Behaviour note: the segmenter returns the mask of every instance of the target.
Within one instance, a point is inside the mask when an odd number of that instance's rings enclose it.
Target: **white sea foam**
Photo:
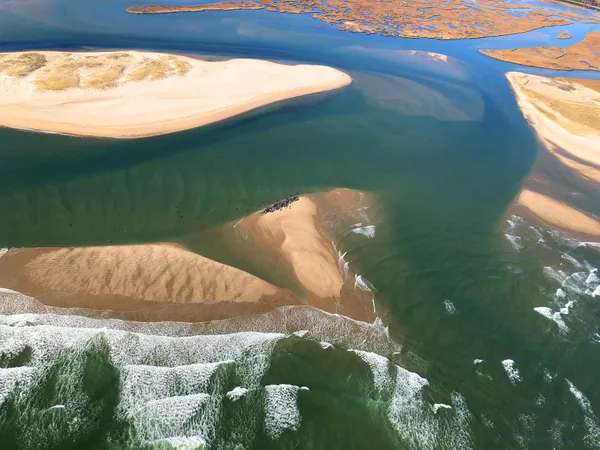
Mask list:
[[[204,439],[205,433],[214,435],[214,426],[219,414],[210,407],[210,395],[201,393],[183,396],[176,396],[148,402],[136,410],[133,415],[128,418],[133,425],[138,436],[145,440],[157,440],[165,437],[199,435]]]
[[[369,352],[353,350],[370,368],[375,386],[378,390],[383,390],[391,384],[391,377],[389,372],[391,363],[388,359],[379,355]]]
[[[206,448],[206,442],[202,436],[177,436],[173,437],[144,442],[151,448],[170,450],[201,450]]]
[[[470,442],[469,413],[463,398],[457,394],[452,395],[452,406],[440,403],[430,404],[425,401],[422,394],[423,388],[428,385],[428,381],[417,374],[391,363],[387,358],[368,352],[354,351],[370,368],[373,378],[375,388],[380,397],[388,403],[388,417],[397,434],[408,448],[436,449],[443,448],[451,449],[458,448],[468,448]],[[440,416],[436,414],[440,408],[455,411]]]
[[[569,390],[572,394],[583,410],[585,415],[584,422],[588,432],[584,438],[584,443],[591,448],[600,448],[600,424],[594,413],[592,405],[586,396],[569,380],[565,379],[569,387]]]
[[[148,322],[135,322],[112,319],[85,317],[90,314],[103,314],[84,309],[65,309],[49,307],[32,298],[19,293],[0,292],[0,325],[4,324],[12,327],[45,325],[62,328],[81,328],[117,330],[156,336],[174,336],[178,337],[204,335],[219,335],[233,333],[243,330],[260,334],[288,334],[296,330],[308,330],[307,338],[319,341],[324,340],[336,346],[375,352],[381,354],[389,354],[400,350],[401,346],[389,336],[389,330],[379,321],[372,323],[361,322],[341,315],[328,313],[318,309],[306,306],[285,306],[261,315],[247,316],[201,323],[167,322],[154,323]]]
[[[433,411],[436,415],[438,411],[440,409],[452,409],[452,406],[446,404],[440,403],[435,403],[432,408]]]
[[[474,359],[473,362],[475,365],[483,363],[485,361],[482,359]]]
[[[374,238],[376,233],[376,229],[375,225],[369,225],[363,226],[362,223],[358,223],[360,224],[355,224],[353,229],[349,230],[353,233],[359,234],[365,236],[369,238]]]
[[[444,299],[444,306],[446,311],[449,315],[453,315],[457,314],[458,311],[455,305],[450,300],[446,299],[445,301]]]
[[[21,294],[18,292],[10,289],[4,288],[0,288],[0,292],[2,293],[13,294]]]
[[[493,422],[489,419],[485,413],[483,413],[480,418],[481,418],[482,423],[486,428],[493,429],[495,426]]]
[[[373,287],[370,284],[365,278],[360,275],[357,275],[355,279],[355,289],[358,288],[364,291],[371,292],[373,291]]]
[[[586,414],[593,414],[593,411],[591,403],[587,398],[570,380],[566,379],[566,381],[569,387],[569,391],[571,392]]]
[[[46,409],[48,410],[65,409],[65,405],[61,404],[57,404],[57,405],[52,406]]]
[[[543,316],[555,322],[558,326],[560,331],[564,333],[570,330],[564,321],[561,316],[561,312],[554,312],[551,308],[547,307],[535,307],[534,310]],[[568,314],[568,309],[567,312]]]
[[[516,368],[515,361],[510,359],[502,360],[502,364],[506,372],[509,379],[512,384],[516,384],[518,382],[523,381],[519,370]]]
[[[12,368],[0,368],[0,407],[2,407],[4,403],[10,396],[14,394],[17,388],[24,390],[28,389],[36,380],[40,372],[36,368],[30,367],[16,367]]]
[[[514,249],[518,251],[522,249],[524,247],[523,246],[521,242],[521,237],[516,236],[505,233],[506,238]]]
[[[6,254],[8,252],[8,248],[0,248],[0,258]]]
[[[511,218],[506,220],[509,226],[509,230],[513,230],[523,223],[523,219],[520,216],[512,215]]]
[[[169,397],[187,395],[206,392],[211,378],[221,364],[234,364],[233,360],[215,363],[193,364],[185,366],[167,367],[161,367],[141,365],[126,365],[121,371],[122,394],[119,409],[125,418],[131,415],[142,405]]]
[[[584,265],[579,262],[579,261],[569,254],[563,253],[562,255],[561,253],[561,258],[565,259],[567,261],[572,264],[575,268],[580,269],[584,268]]]
[[[300,426],[301,418],[297,403],[299,387],[293,385],[282,384],[278,385],[267,385],[265,388],[266,394],[265,417],[265,429],[269,437],[274,440],[280,438],[284,432],[297,430]]]
[[[539,408],[543,407],[546,402],[546,401],[545,397],[541,394],[540,393],[536,401],[536,406],[541,407]]]
[[[560,313],[564,315],[568,315],[570,313],[570,309],[574,306],[575,302],[573,301],[568,301],[564,306],[560,308]]]
[[[543,373],[544,378],[547,383],[552,383],[554,380],[556,376],[556,374],[552,374],[548,369],[544,367],[542,371]]]
[[[597,274],[598,270],[594,268],[589,273],[588,277],[586,278],[585,283],[590,286],[594,285],[594,286],[600,283],[600,279]]]
[[[244,396],[248,391],[248,389],[241,387],[235,387],[234,389],[228,392],[227,391],[226,397],[230,400],[234,402],[238,400]]]

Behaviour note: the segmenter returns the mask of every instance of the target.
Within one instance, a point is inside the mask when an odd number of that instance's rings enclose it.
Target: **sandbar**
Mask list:
[[[193,5],[138,5],[127,8],[127,12],[133,14],[159,14],[185,12],[202,12],[220,10],[264,10],[273,12],[293,14],[303,13],[310,14],[314,18],[333,25],[341,30],[350,32],[414,38],[457,39],[479,38],[523,33],[544,27],[566,25],[576,21],[587,23],[600,23],[600,16],[580,13],[573,10],[566,10],[556,7],[550,3],[543,8],[535,5],[520,3],[516,4],[508,0],[481,0],[474,2],[467,0],[422,0],[407,2],[391,2],[375,0],[250,0],[216,2]]]
[[[580,233],[591,236],[600,236],[600,221],[596,218],[550,197],[531,190],[523,189],[518,197],[516,203],[527,208],[532,213],[542,221],[563,230]]]
[[[289,65],[254,59],[238,59],[210,62],[184,56],[133,51],[83,53],[41,52],[0,53],[0,126],[77,135],[116,138],[137,138],[165,134],[193,128],[223,120],[269,104],[300,96],[332,90],[348,85],[351,81],[350,75],[329,67],[316,65]]]
[[[527,48],[521,48],[490,50],[479,50],[479,52],[487,56],[506,62],[528,66],[558,70],[583,70],[600,71],[600,31],[596,31],[587,33],[584,39],[572,45],[566,47],[552,46],[543,46]]]
[[[371,322],[375,319],[373,292],[356,287],[356,274],[340,263],[336,248],[322,226],[322,215],[336,212],[348,216],[373,198],[361,192],[349,190],[335,190],[328,193],[306,195],[280,209],[267,213],[259,211],[233,224],[224,224],[218,232],[233,237],[232,250],[249,254],[257,262],[286,274],[296,282],[275,284],[245,271],[200,255],[177,244],[163,243],[92,247],[11,249],[0,258],[0,286],[23,293],[51,306],[114,311],[117,317],[157,320],[157,314],[163,314],[162,320],[206,321],[262,313],[287,305],[310,305],[332,313],[339,313],[355,319]]]

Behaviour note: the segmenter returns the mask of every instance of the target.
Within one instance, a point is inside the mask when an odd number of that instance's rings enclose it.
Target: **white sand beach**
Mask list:
[[[595,180],[599,179],[600,157],[600,92],[585,86],[576,79],[556,79],[510,71],[506,76],[516,96],[518,104],[526,118],[550,151],[554,153],[567,165],[578,172],[585,178]]]
[[[210,124],[276,102],[296,97],[340,88],[352,82],[350,76],[330,67],[314,65],[288,65],[253,59],[236,59],[212,62],[181,56],[133,51],[83,53],[45,52],[0,53],[0,126],[77,135],[117,138],[138,138],[175,132]]]

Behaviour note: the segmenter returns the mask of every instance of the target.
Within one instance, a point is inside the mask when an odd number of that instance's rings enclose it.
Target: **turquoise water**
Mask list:
[[[373,238],[358,235],[337,242],[350,266],[374,287],[376,300],[389,311],[383,322],[363,325],[312,310],[290,310],[266,316],[196,326],[180,324],[149,325],[66,316],[13,293],[0,293],[0,442],[3,448],[305,448],[309,449],[464,448],[596,448],[600,446],[600,390],[594,381],[599,370],[599,244],[580,241],[506,212],[532,171],[550,178],[590,212],[600,214],[598,191],[558,169],[555,161],[541,151],[503,76],[516,67],[478,55],[477,48],[553,44],[555,33],[568,29],[576,39],[596,26],[576,25],[503,38],[446,42],[345,34],[309,17],[255,11],[142,17],[123,14],[128,1],[28,2],[0,5],[0,50],[130,48],[328,64],[349,72],[356,82],[339,92],[291,101],[206,128],[136,141],[117,141],[0,130],[0,247],[90,245],[174,240],[187,243],[198,252],[226,262],[233,258],[200,239],[202,231],[240,218],[288,195],[345,187],[378,193],[383,213]],[[394,51],[402,49],[428,50],[451,55],[449,63],[427,63]],[[553,74],[549,71],[521,68],[525,72]]]

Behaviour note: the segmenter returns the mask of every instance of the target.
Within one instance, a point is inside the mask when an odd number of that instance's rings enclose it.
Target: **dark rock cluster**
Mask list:
[[[265,214],[274,212],[282,209],[286,207],[290,207],[292,203],[293,203],[299,200],[299,196],[298,195],[294,195],[286,198],[282,200],[278,201],[271,205],[270,205],[262,211],[262,214]]]

